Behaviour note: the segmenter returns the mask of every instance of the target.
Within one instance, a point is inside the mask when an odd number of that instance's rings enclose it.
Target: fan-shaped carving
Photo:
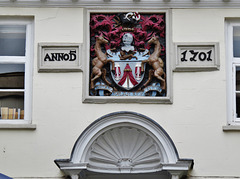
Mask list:
[[[153,139],[144,132],[138,129],[134,128],[124,127],[119,128],[115,128],[106,132],[97,138],[93,143],[90,149],[89,154],[89,167],[94,169],[106,169],[104,170],[112,169],[110,170],[116,169],[125,172],[130,172],[133,170],[137,170],[143,168],[146,170],[147,168],[152,169],[159,167],[161,160],[161,156],[160,151]]]

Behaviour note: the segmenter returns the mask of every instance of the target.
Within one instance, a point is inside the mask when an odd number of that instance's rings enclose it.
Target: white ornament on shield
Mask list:
[[[119,63],[115,63],[115,78],[116,80],[120,80],[121,78],[121,72]]]
[[[135,76],[136,80],[140,80],[141,78],[141,63],[137,63],[135,67]]]

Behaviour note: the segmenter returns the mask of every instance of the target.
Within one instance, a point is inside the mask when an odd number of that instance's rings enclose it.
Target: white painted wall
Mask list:
[[[37,125],[37,129],[32,131],[26,130],[0,130],[0,172],[13,177],[59,177],[63,175],[54,163],[55,159],[69,158],[74,144],[78,137],[85,128],[96,119],[108,113],[119,111],[131,111],[143,114],[158,122],[168,133],[173,140],[178,150],[180,158],[194,158],[194,168],[190,175],[197,177],[240,177],[239,163],[240,159],[239,150],[240,146],[239,139],[239,132],[222,132],[222,126],[227,124],[226,113],[226,90],[224,18],[229,17],[240,17],[240,9],[172,9],[172,16],[173,42],[220,42],[220,70],[209,72],[173,72],[173,104],[82,104],[82,90],[83,72],[65,73],[37,73],[37,43],[45,42],[83,43],[83,9],[77,8],[0,8],[0,15],[21,15],[34,16],[35,20],[33,91],[33,123]]]

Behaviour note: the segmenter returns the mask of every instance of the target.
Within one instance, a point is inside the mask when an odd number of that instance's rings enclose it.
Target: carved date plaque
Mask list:
[[[178,43],[175,45],[176,49],[176,58],[175,71],[202,71],[217,70],[219,69],[218,48],[218,44],[216,43]]]
[[[39,46],[39,56],[38,71],[41,72],[64,72],[81,71],[81,65],[80,56],[81,48],[81,44],[72,44],[68,43],[68,44],[61,43],[55,44],[57,43],[40,43]]]

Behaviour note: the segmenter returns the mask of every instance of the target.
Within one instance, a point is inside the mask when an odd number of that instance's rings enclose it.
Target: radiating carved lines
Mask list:
[[[89,152],[89,162],[90,166],[97,168],[111,167],[120,168],[130,168],[147,167],[151,167],[158,166],[161,161],[161,155],[159,152],[160,150],[155,143],[153,139],[144,132],[139,130],[135,128],[125,127],[118,127],[120,128],[115,128],[108,131],[103,134],[96,139],[93,143]]]

